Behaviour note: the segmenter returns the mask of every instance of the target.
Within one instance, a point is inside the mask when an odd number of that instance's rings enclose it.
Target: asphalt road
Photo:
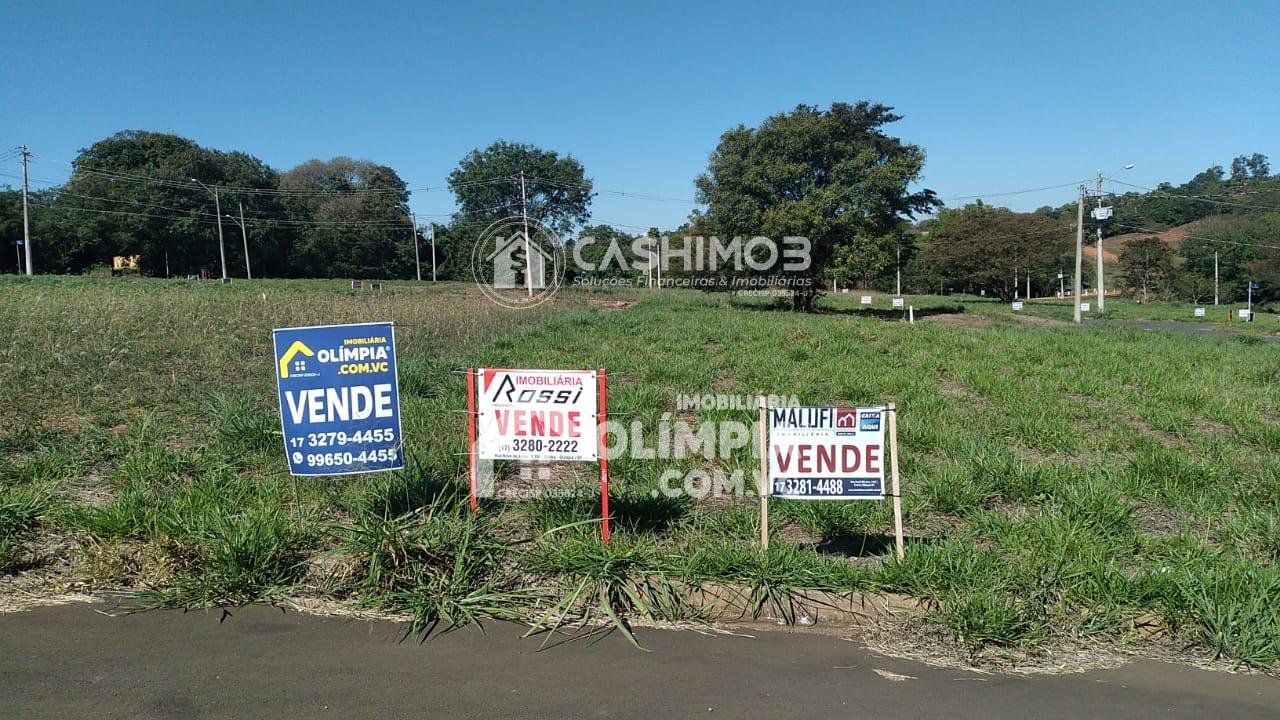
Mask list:
[[[1050,677],[996,676],[934,668],[875,655],[854,642],[812,634],[762,633],[755,637],[709,636],[692,632],[640,631],[650,653],[638,652],[615,634],[594,643],[576,642],[539,652],[539,640],[519,638],[519,628],[496,623],[485,632],[462,631],[425,643],[399,642],[400,628],[392,623],[319,618],[262,607],[246,608],[223,620],[218,613],[159,611],[111,619],[82,604],[0,615],[0,718],[379,718],[845,718],[982,718],[1271,718],[1280,717],[1280,681],[1260,676],[1231,675],[1143,661],[1119,669]],[[892,680],[876,670],[907,676]]]

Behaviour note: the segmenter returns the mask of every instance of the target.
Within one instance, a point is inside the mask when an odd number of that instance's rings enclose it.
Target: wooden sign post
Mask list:
[[[891,403],[886,406],[887,413],[888,431],[890,442],[890,461],[891,483],[895,529],[895,543],[897,556],[900,561],[905,558],[901,495],[899,477],[898,454],[898,439],[896,425],[896,404]]]
[[[892,403],[879,407],[792,407],[769,409],[764,397],[758,397],[760,462],[760,544],[767,551],[769,539],[768,505],[771,495],[799,501],[882,500],[888,495],[892,498],[896,558],[900,561],[905,558],[896,405]],[[887,443],[889,468],[884,467],[884,447]],[[886,493],[886,478],[890,486]]]
[[[760,479],[758,485],[760,500],[760,533],[762,549],[767,550],[769,535],[768,527],[769,461],[767,406],[765,396],[758,397],[759,419]]]

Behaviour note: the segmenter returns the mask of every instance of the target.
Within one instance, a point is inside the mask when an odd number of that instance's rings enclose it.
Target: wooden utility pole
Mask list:
[[[250,264],[249,250],[247,240],[247,230],[244,217],[243,208],[243,203],[239,202],[240,225],[242,230],[242,235],[244,254],[246,266],[246,279],[252,279]]]
[[[1215,306],[1219,305],[1219,254],[1218,250],[1215,250],[1214,255],[1214,302]]]
[[[1079,188],[1075,267],[1073,298],[1074,312],[1073,318],[1075,323],[1081,323],[1080,297],[1082,292],[1082,257],[1083,235],[1083,207],[1085,196],[1085,187],[1082,183]]]
[[[527,295],[531,298],[533,294],[532,277],[532,257],[530,253],[530,243],[528,226],[527,201],[524,175],[522,170],[520,176],[521,202],[524,241],[525,259],[525,273],[526,279]]]
[[[436,251],[434,231],[434,222],[429,222],[429,235],[431,247],[431,255],[432,279],[433,283],[437,281],[437,270]]]

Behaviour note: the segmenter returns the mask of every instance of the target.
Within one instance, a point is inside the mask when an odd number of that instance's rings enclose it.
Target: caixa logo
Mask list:
[[[879,432],[881,425],[881,411],[864,411],[860,413],[859,429],[864,432]]]

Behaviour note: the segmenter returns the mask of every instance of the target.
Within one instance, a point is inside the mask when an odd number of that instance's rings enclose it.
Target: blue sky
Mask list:
[[[1280,164],[1280,2],[1028,3],[827,3],[685,2],[670,3],[470,2],[428,7],[427,3],[331,2],[115,3],[8,2],[0,38],[0,150],[25,142],[43,162],[32,164],[32,177],[61,181],[78,150],[121,129],[177,132],[210,147],[248,151],[282,170],[313,157],[352,156],[391,165],[414,187],[439,186],[464,153],[500,138],[535,144],[580,158],[599,188],[687,199],[721,132],[739,123],[751,125],[796,105],[870,99],[894,106],[906,118],[890,130],[927,151],[924,183],[954,205],[973,195],[1069,183],[1134,162],[1123,178],[1142,185],[1181,180],[1241,153],[1262,152]],[[601,195],[592,206],[597,221],[672,228],[693,206]],[[1071,201],[1075,192],[1070,188],[989,199],[1021,210]],[[422,215],[450,213],[454,206],[448,191],[414,193],[411,206]],[[13,174],[17,165],[6,160],[0,172]]]

